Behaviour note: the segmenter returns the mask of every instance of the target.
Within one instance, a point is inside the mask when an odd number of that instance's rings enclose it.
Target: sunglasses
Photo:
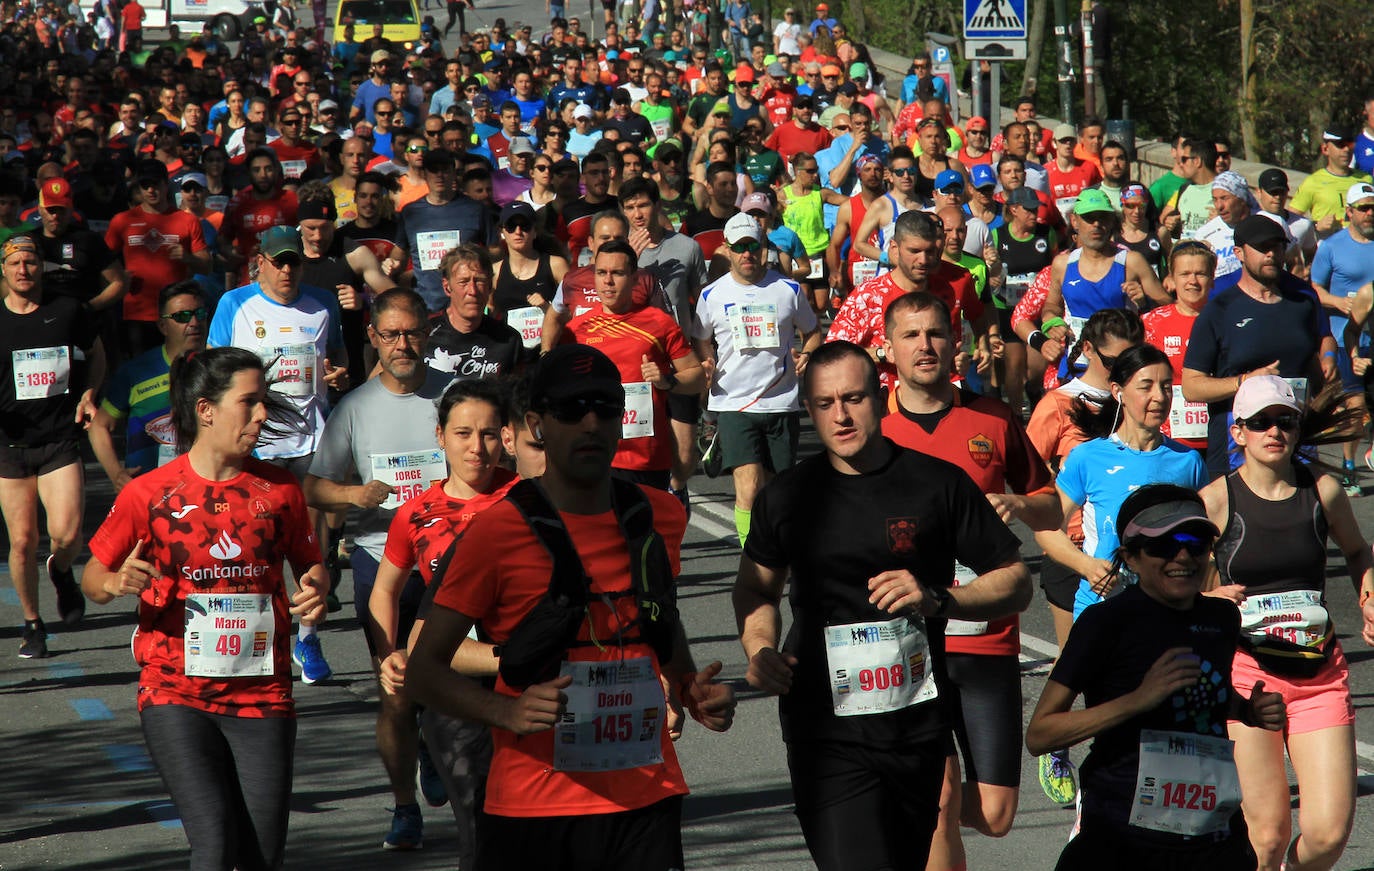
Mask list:
[[[531,221],[520,219],[512,219],[504,224],[504,229],[508,232],[519,232],[526,233],[531,232],[533,225]]]
[[[1282,413],[1276,416],[1261,414],[1254,415],[1247,419],[1236,422],[1251,432],[1264,433],[1276,425],[1281,431],[1290,432],[1298,428],[1302,417],[1295,413]]]
[[[761,242],[757,240],[747,240],[729,244],[729,249],[733,252],[738,254],[756,252],[760,250],[762,246]]]
[[[551,171],[551,165],[547,164],[537,164],[532,167],[533,171],[546,172]]]
[[[832,126],[832,130],[843,131],[850,131],[851,127],[848,125],[837,124]]]
[[[589,412],[595,414],[597,418],[604,421],[621,420],[624,415],[624,405],[602,398],[580,397],[548,401],[546,410],[556,421],[567,424],[579,423]]]
[[[210,313],[208,307],[202,306],[194,309],[175,311],[162,316],[165,318],[183,325],[190,323],[194,319],[203,322],[207,320]]]
[[[890,169],[890,172],[897,177],[906,177],[917,174],[918,172],[917,168],[913,166],[907,166],[909,167],[895,168]]]
[[[429,149],[427,146],[419,146],[411,145],[406,148],[406,153],[427,153]]]
[[[1365,214],[1374,213],[1374,203],[1369,205],[1350,206],[1354,211]]]
[[[1176,532],[1169,535],[1144,540],[1141,544],[1142,551],[1149,556],[1161,559],[1169,559],[1176,555],[1181,548],[1193,557],[1203,557],[1212,547],[1211,537],[1203,538],[1184,532]]]
[[[295,268],[300,266],[302,261],[300,257],[292,253],[284,253],[275,257],[264,255],[264,259],[271,263],[274,268],[281,269],[289,267]]]
[[[1326,141],[1334,147],[1343,149],[1351,147],[1354,144],[1352,140],[1346,140],[1328,140]]]

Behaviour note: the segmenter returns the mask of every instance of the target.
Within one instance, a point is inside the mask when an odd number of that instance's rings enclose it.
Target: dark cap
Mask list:
[[[546,408],[548,402],[577,397],[600,398],[618,404],[624,404],[625,396],[618,368],[605,354],[589,346],[578,344],[558,345],[539,360],[531,376],[530,389],[530,406],[537,410]]]
[[[1355,129],[1351,126],[1339,124],[1332,124],[1327,127],[1323,134],[1323,141],[1340,141],[1353,142],[1357,135]]]
[[[1122,543],[1130,545],[1144,539],[1160,538],[1183,527],[1192,527],[1216,537],[1219,533],[1216,527],[1208,517],[1202,504],[1189,500],[1181,500],[1153,505],[1140,511],[1128,522],[1121,536]]]
[[[299,231],[295,227],[283,225],[276,225],[268,229],[261,234],[261,242],[260,253],[269,258],[277,258],[285,254],[293,254],[298,258],[303,257],[303,248]]]
[[[435,172],[456,169],[456,162],[453,154],[445,149],[440,148],[427,151],[422,157],[422,167],[423,171]]]
[[[535,219],[536,215],[535,211],[531,205],[522,201],[512,201],[504,206],[500,212],[499,223],[504,225],[513,218],[519,217],[524,218],[532,223]]]
[[[815,105],[814,99],[809,95],[799,95],[792,100],[792,108],[797,109],[814,109]]]
[[[1264,248],[1277,243],[1287,243],[1286,233],[1277,221],[1263,215],[1257,214],[1244,219],[1235,227],[1233,235],[1234,245],[1238,247],[1242,245],[1253,248]]]
[[[1272,194],[1285,193],[1289,191],[1289,181],[1283,170],[1276,168],[1270,168],[1261,173],[1259,177],[1257,187],[1264,192]]]
[[[846,82],[837,88],[837,93],[843,95],[852,97],[858,95],[857,86],[852,82]]]
[[[1027,187],[1022,187],[1014,190],[1006,195],[1006,201],[1008,205],[1018,206],[1032,210],[1037,210],[1041,207],[1041,202],[1035,192],[1031,189]]]
[[[135,166],[133,175],[137,181],[167,181],[169,176],[166,165],[159,160],[151,158],[146,158],[138,161]]]

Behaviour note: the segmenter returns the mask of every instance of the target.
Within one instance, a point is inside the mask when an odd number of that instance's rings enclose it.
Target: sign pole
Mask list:
[[[976,58],[970,58],[969,62],[973,65],[971,80],[971,106],[970,117],[982,115],[982,91],[981,62]],[[996,126],[993,119],[988,119],[990,125]]]
[[[991,118],[987,119],[991,128],[990,136],[1001,129],[1001,101],[1000,62],[993,60],[990,64],[991,74],[990,95],[991,93],[990,108]]]

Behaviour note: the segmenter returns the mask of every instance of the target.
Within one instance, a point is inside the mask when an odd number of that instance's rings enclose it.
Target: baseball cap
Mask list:
[[[303,257],[303,249],[299,231],[294,227],[283,225],[277,225],[268,229],[261,234],[261,245],[260,252],[270,258],[276,258],[283,254],[292,253],[298,258]]]
[[[374,64],[384,61],[390,60],[391,56],[389,52],[383,49],[377,49],[370,56],[370,62]]]
[[[45,180],[40,187],[39,196],[39,204],[42,209],[57,208],[72,208],[72,193],[70,184],[63,178],[57,177]]]
[[[755,72],[751,65],[741,64],[735,69],[734,83],[753,83],[755,80]]]
[[[325,99],[320,102],[318,109],[321,112],[338,110],[339,106],[337,102],[331,99]]]
[[[499,223],[504,226],[510,220],[517,217],[525,219],[533,223],[536,216],[535,211],[530,204],[522,201],[512,201],[504,206],[500,212]]]
[[[943,191],[949,187],[957,187],[962,192],[965,186],[963,175],[956,170],[948,169],[938,173],[934,182],[934,190],[939,191]]]
[[[837,88],[837,93],[852,97],[857,95],[858,91],[857,87],[854,82],[845,82]]]
[[[760,211],[771,214],[773,209],[771,201],[767,195],[759,192],[756,192],[745,197],[741,205],[741,211],[746,214],[756,211]]]
[[[509,154],[534,154],[535,150],[529,139],[522,137],[516,137],[511,140],[509,148]]]
[[[326,220],[333,222],[337,220],[337,213],[334,203],[330,200],[320,198],[318,199],[307,199],[300,201],[298,205],[297,216],[297,221],[316,220]]]
[[[1244,379],[1237,390],[1233,402],[1232,417],[1236,420],[1245,420],[1269,407],[1279,406],[1301,413],[1302,409],[1290,384],[1284,378],[1274,375],[1254,375]]]
[[[557,346],[540,358],[536,364],[530,380],[530,406],[537,410],[547,408],[548,402],[574,398],[600,398],[615,404],[623,405],[625,398],[618,368],[605,354],[586,344],[566,344]]]
[[[1260,174],[1257,185],[1258,189],[1273,194],[1289,192],[1289,182],[1285,172],[1276,168],[1269,168]]]
[[[1345,199],[1347,205],[1351,205],[1374,197],[1374,186],[1366,182],[1360,182],[1352,185],[1346,192]]]
[[[1356,133],[1353,127],[1346,125],[1334,124],[1327,127],[1322,136],[1324,141],[1340,141],[1353,142],[1356,137]]]
[[[728,115],[732,114],[729,104],[727,99],[720,99],[713,105],[711,112],[712,115]]]
[[[581,118],[594,118],[595,113],[591,106],[582,102],[576,106],[573,112],[574,119]]]
[[[989,129],[989,124],[987,120],[981,116],[973,116],[965,123],[965,131],[976,130],[980,130],[985,131]]]
[[[1093,188],[1082,191],[1078,196],[1073,209],[1074,215],[1084,215],[1096,213],[1110,213],[1115,214],[1115,208],[1106,193],[1098,189]]]
[[[1214,537],[1219,535],[1219,531],[1206,514],[1205,508],[1194,500],[1177,500],[1152,505],[1140,511],[1126,524],[1121,536],[1122,543],[1131,543],[1139,539],[1159,538],[1185,526],[1199,527],[1205,529]]]
[[[768,76],[775,78],[785,78],[788,72],[781,62],[773,62],[767,66],[765,71]]]
[[[183,190],[190,185],[196,185],[203,189],[208,189],[208,181],[205,175],[200,172],[188,172],[181,177],[180,182],[180,186]]]
[[[970,167],[970,171],[972,186],[976,189],[980,189],[986,187],[993,187],[998,183],[994,172],[991,166],[987,164],[979,164]]]
[[[816,5],[815,9],[819,12],[828,12],[829,8],[827,4],[821,3]]]
[[[1006,197],[1006,204],[1014,206],[1018,206],[1032,210],[1038,210],[1041,204],[1039,199],[1034,191],[1025,187],[1012,190]]]
[[[840,76],[842,73],[842,69],[837,65],[832,63],[823,65],[821,72],[823,76]]]
[[[868,68],[863,62],[854,62],[849,69],[849,76],[854,79],[867,79],[869,73]]]
[[[1278,242],[1287,243],[1287,237],[1284,230],[1276,221],[1259,214],[1254,214],[1241,221],[1235,228],[1233,232],[1234,245],[1255,248],[1264,247]]]
[[[160,161],[152,158],[145,158],[139,160],[135,165],[134,178],[139,181],[167,181],[168,175],[166,165]]]
[[[1053,133],[1053,140],[1058,141],[1069,139],[1077,140],[1077,133],[1075,128],[1071,124],[1062,123],[1055,126]]]
[[[743,240],[750,239],[757,241],[761,241],[763,234],[760,226],[756,219],[747,214],[739,213],[727,221],[724,231],[724,239],[727,244],[732,245]]]
[[[483,93],[479,93],[471,98],[470,104],[473,108],[486,107],[491,107],[492,101],[489,95]]]
[[[455,169],[455,161],[452,153],[442,148],[428,150],[423,156],[421,166],[424,171],[433,172]]]

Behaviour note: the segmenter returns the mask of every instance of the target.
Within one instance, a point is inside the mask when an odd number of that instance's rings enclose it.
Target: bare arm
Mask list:
[[[117,492],[121,491],[141,469],[140,467],[126,468],[120,460],[113,442],[112,433],[121,422],[102,408],[98,408],[88,433],[93,452]]]
[[[364,509],[375,508],[383,503],[394,492],[394,488],[380,481],[373,480],[363,484],[344,484],[307,473],[302,486],[307,503],[310,507],[327,511],[343,511],[355,507]]]
[[[119,261],[115,260],[100,273],[105,285],[102,291],[89,301],[89,307],[96,311],[103,311],[113,306],[123,298],[127,290],[127,276]]]
[[[786,580],[786,571],[760,566],[746,555],[742,555],[732,596],[732,601],[741,643],[749,664],[745,678],[750,685],[766,693],[780,695],[790,691],[796,658],[779,652],[781,633],[780,605]]]
[[[882,252],[868,241],[876,230],[886,224],[891,218],[891,209],[886,196],[874,201],[867,210],[857,232],[853,236],[852,246],[860,255],[872,260],[881,260]]]
[[[1240,383],[1249,377],[1259,374],[1279,375],[1278,360],[1268,365],[1237,376],[1215,377],[1187,367],[1183,368],[1183,393],[1186,400],[1196,402],[1220,402],[1231,398],[1235,395]]]

